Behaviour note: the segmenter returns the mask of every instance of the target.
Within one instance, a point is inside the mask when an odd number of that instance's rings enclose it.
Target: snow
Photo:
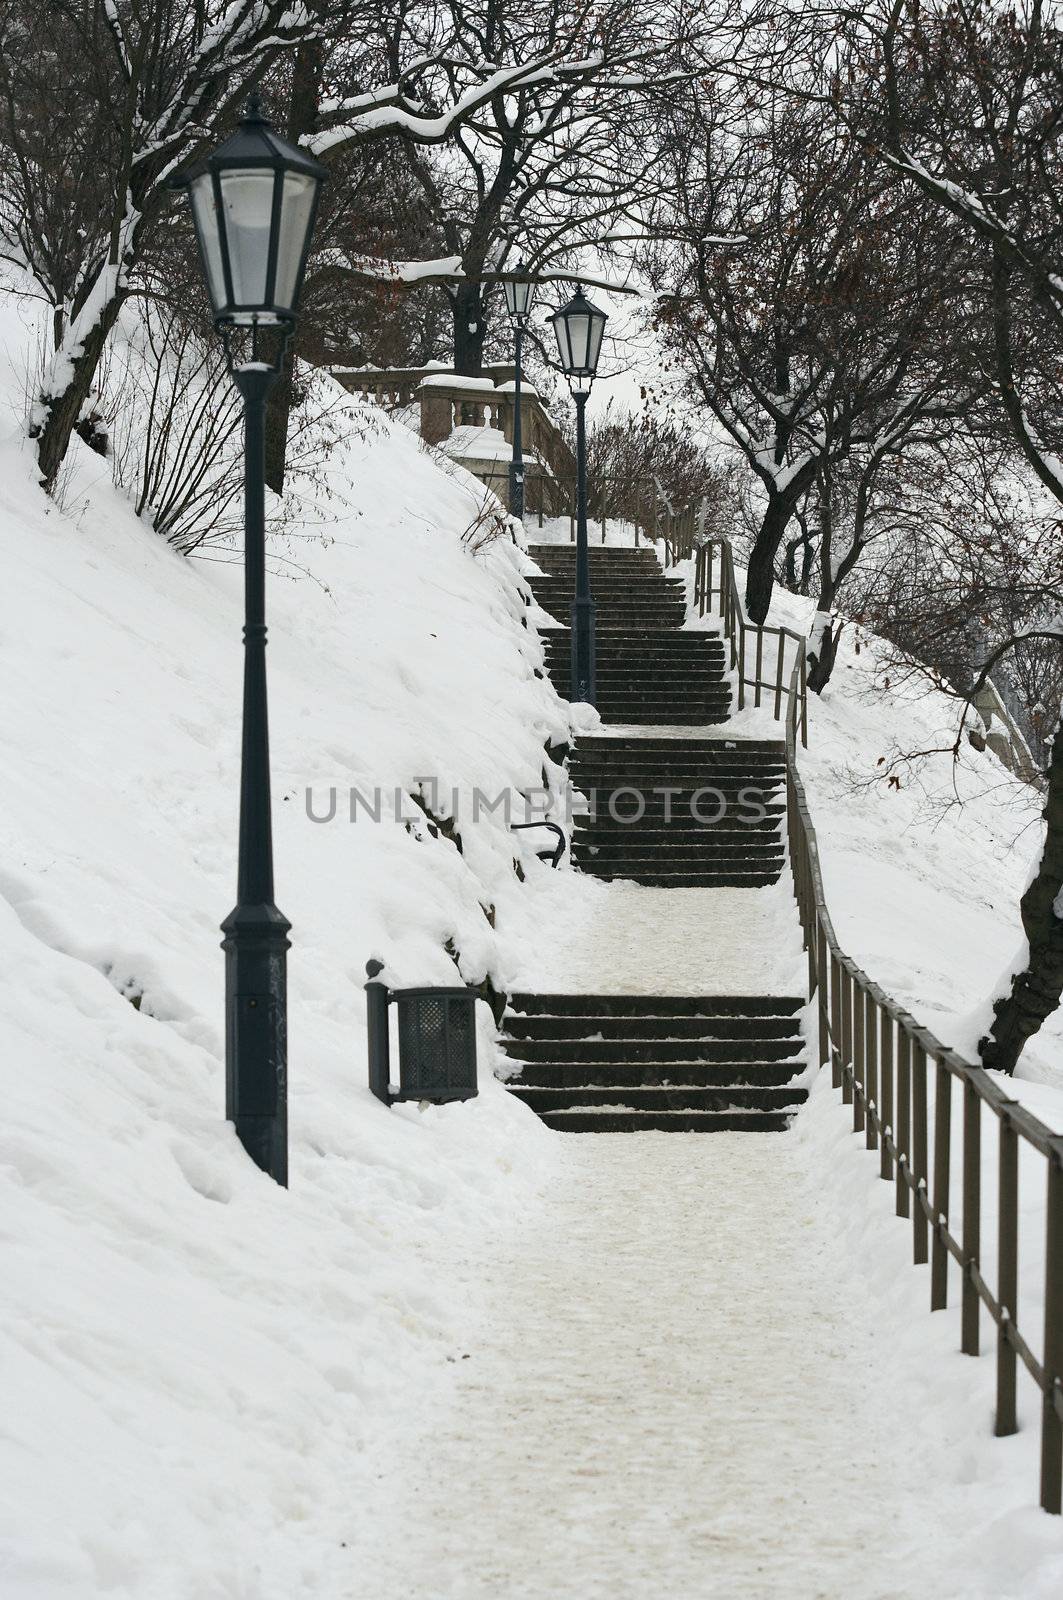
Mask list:
[[[441,447],[445,454],[454,458],[464,458],[482,460],[511,460],[513,447],[500,430],[492,427],[463,424],[454,428]],[[527,461],[537,459],[531,451],[524,456]]]
[[[796,1134],[565,1136],[548,1187],[488,1258],[472,1240],[445,1267],[472,1299],[445,1382],[411,1436],[394,1440],[389,1466],[350,1515],[351,1563],[367,1593],[461,1600],[600,1600],[675,1595],[691,1600],[884,1600],[980,1600],[1048,1600],[1063,1581],[1063,1544],[1057,1526],[1029,1507],[1030,1432],[1001,1442],[983,1425],[957,1432],[958,1415],[987,1416],[993,1364],[954,1356],[948,1330],[926,1314],[923,1285],[904,1260],[905,1230],[884,1228],[875,1214],[874,1182],[842,1128],[828,1080],[820,1077],[812,1109]]]
[[[954,1310],[931,1319],[904,1225],[823,1073],[788,1136],[556,1136],[503,1090],[488,1007],[479,1005],[480,1097],[464,1106],[383,1108],[366,1089],[363,967],[378,956],[392,984],[449,983],[490,979],[497,988],[800,993],[804,969],[790,889],[663,891],[551,872],[499,812],[471,807],[471,792],[561,795],[550,747],[598,719],[553,694],[524,592],[528,560],[506,535],[477,544],[481,485],[339,390],[343,435],[271,549],[269,662],[278,902],[294,924],[290,967],[291,1190],[279,1191],[247,1162],[223,1116],[221,923],[234,894],[242,572],[226,548],[183,562],[133,517],[100,459],[78,445],[58,506],[41,495],[17,418],[34,334],[0,298],[0,384],[10,422],[0,440],[0,526],[8,601],[0,626],[2,737],[10,754],[0,806],[3,1314],[0,1349],[7,1393],[0,1461],[0,1572],[16,1600],[318,1600],[318,1596],[701,1597],[1043,1600],[1063,1582],[1063,1528],[1035,1510],[1037,1435],[1033,1390],[1022,1380],[1020,1435],[991,1438],[992,1356],[960,1358]],[[877,759],[939,737],[947,704],[884,678],[882,647],[846,626],[835,682],[810,711],[810,748],[801,754],[835,924],[849,953],[943,1038],[969,1049],[978,1011],[1017,947],[1017,898],[1035,846],[1037,800],[989,755],[966,750],[956,782],[970,799],[962,814],[941,809],[955,777],[945,756],[887,786]],[[1013,1090],[1049,1121],[1059,1110],[1059,1023],[1053,1018]],[[383,821],[322,821],[329,794],[381,787]],[[1023,1158],[1022,1237],[1043,1238],[1041,1172]],[[1019,1326],[1037,1332],[1036,1250],[1027,1250]],[[456,816],[464,850],[417,818],[434,785],[440,814]],[[779,734],[764,708],[737,717],[726,734]],[[804,629],[812,608],[780,595],[774,619]],[[567,518],[529,537],[568,540]]]
[[[449,940],[469,981],[500,973],[506,957],[487,915],[520,855],[530,896],[549,871],[500,816],[462,817],[464,854],[425,826],[309,821],[304,797],[334,785],[414,793],[421,777],[438,776],[440,789],[528,790],[542,784],[544,744],[567,736],[565,711],[537,670],[541,646],[523,625],[521,554],[505,536],[474,552],[461,543],[483,497],[460,471],[443,472],[407,432],[339,393],[349,428],[327,463],[327,494],[303,485],[301,519],[273,544],[269,646],[277,900],[294,925],[289,971],[291,1191],[282,1193],[249,1164],[224,1119],[221,921],[234,902],[243,573],[217,549],[211,562],[183,562],[139,521],[109,483],[109,464],[79,447],[61,510],[35,487],[31,452],[17,430],[20,367],[32,340],[2,300],[0,382],[10,376],[0,487],[7,598],[0,635],[2,737],[10,758],[1,805],[0,940],[6,987],[0,1025],[4,1112],[0,1157],[5,1303],[0,1349],[7,1398],[0,1463],[0,1567],[5,1595],[44,1600],[125,1593],[149,1600],[316,1595],[348,1523],[353,1469],[376,1450],[385,1419],[431,1390],[453,1340],[451,1285],[430,1266],[447,1232],[488,1238],[512,1222],[553,1160],[551,1135],[494,1081],[494,1030],[480,1005],[480,1098],[462,1107],[386,1110],[367,1093],[363,982],[366,959],[379,956],[391,983],[454,983]]]
[[[430,389],[439,388],[467,390],[471,392],[495,394],[496,387],[492,379],[470,377],[448,372],[426,376],[419,387]]]
[[[726,994],[758,993],[797,996],[807,992],[807,966],[802,955],[799,923],[788,882],[760,891],[731,888],[657,888],[621,881],[608,883],[565,874],[546,884],[532,906],[520,901],[514,910],[520,930],[511,941],[518,954],[511,985],[514,990],[551,993]],[[545,909],[549,916],[550,940],[539,938],[530,917],[540,917]]]

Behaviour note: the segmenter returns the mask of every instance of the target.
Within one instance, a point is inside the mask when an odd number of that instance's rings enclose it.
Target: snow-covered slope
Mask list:
[[[1018,903],[1040,852],[1042,799],[1035,788],[1016,779],[990,750],[977,751],[965,739],[955,762],[952,753],[962,703],[932,688],[921,674],[898,668],[897,651],[863,627],[846,624],[833,676],[822,697],[810,693],[808,746],[798,751],[800,769],[818,838],[826,899],[841,945],[877,983],[948,1044],[973,1059],[991,1016],[991,1002],[1025,951]],[[1063,1125],[1063,1009],[1028,1046],[1020,1065],[1023,1101]],[[776,587],[768,621],[803,635],[814,625],[814,604]],[[732,726],[747,735],[782,736],[765,694],[763,706],[736,714]],[[775,676],[774,645],[767,646],[765,675]],[[700,625],[716,630],[720,619],[710,612]],[[1053,1086],[1059,1097],[1038,1094],[1039,1083]],[[788,642],[786,680],[794,653]]]
[[[406,431],[349,404],[344,440],[329,461],[329,497],[277,551],[269,591],[277,900],[294,925],[289,974],[291,1192],[282,1194],[246,1160],[223,1116],[223,968],[218,924],[234,902],[243,569],[174,556],[112,490],[107,464],[81,447],[61,512],[38,491],[17,422],[24,331],[5,305],[9,383],[0,451],[0,516],[5,600],[0,628],[0,723],[6,759],[1,805],[0,1205],[6,1258],[0,1348],[5,1394],[0,1499],[0,1591],[23,1600],[119,1593],[147,1597],[317,1595],[314,1572],[358,1491],[357,1468],[384,1414],[407,1414],[450,1356],[451,1310],[432,1268],[433,1242],[454,1231],[474,1250],[518,1208],[550,1159],[550,1135],[493,1080],[493,1030],[481,1005],[481,1097],[463,1107],[385,1110],[366,1090],[363,983],[366,958],[379,957],[391,982],[454,982],[453,948],[465,979],[505,978],[506,955],[490,926],[493,898],[522,854],[530,894],[543,867],[498,812],[460,818],[463,852],[431,830],[410,797],[421,779],[438,779],[442,813],[451,787],[525,791],[543,783],[544,744],[566,736],[564,710],[541,676],[538,638],[522,624],[518,550],[504,537],[473,553],[461,542],[481,499],[461,472],[442,473]],[[349,786],[384,793],[382,821],[347,821]],[[394,790],[402,790],[409,828],[394,820]]]

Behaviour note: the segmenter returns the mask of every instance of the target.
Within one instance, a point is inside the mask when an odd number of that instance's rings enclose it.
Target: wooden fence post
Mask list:
[[[1007,1333],[1016,1316],[1018,1293],[1018,1201],[1019,1145],[1017,1132],[1012,1123],[1008,1106],[1002,1106],[999,1113],[998,1250],[998,1300],[1002,1314],[997,1336],[997,1380],[995,1433],[999,1436],[1008,1436],[1017,1432],[1016,1401],[1016,1376],[1017,1354]]]
[[[854,1081],[853,1104],[853,1133],[862,1132],[865,1124],[866,1085],[864,1068],[866,1035],[864,1018],[865,996],[860,982],[854,978],[853,1013],[853,1065]]]
[[[819,1059],[820,1067],[831,1059],[829,1018],[829,985],[830,965],[828,961],[826,933],[820,921],[815,905],[813,892],[810,896],[812,903],[813,924],[816,947]]]
[[[867,1102],[865,1147],[871,1151],[875,1150],[880,1132],[880,1103],[877,1068],[879,1023],[878,1018],[878,1003],[868,994],[866,1002],[866,1051],[865,1074]]]
[[[947,1307],[947,1285],[949,1252],[943,1236],[943,1228],[949,1217],[952,1079],[948,1069],[938,1060],[936,1070],[933,1186],[933,1227],[931,1243],[931,1311]]]
[[[1042,1404],[1041,1461],[1041,1507],[1057,1515],[1063,1510],[1063,1424],[1056,1404],[1063,1401],[1063,1139],[1052,1139],[1048,1158],[1045,1290],[1044,1389]]]
[[[842,1079],[843,1104],[851,1103],[854,1097],[854,1091],[852,1081],[852,1043],[853,979],[848,969],[844,967],[842,982],[842,1060],[845,1070]]]
[[[910,1137],[911,1115],[911,1040],[903,1023],[898,1026],[897,1057],[897,1128],[895,1140],[899,1151],[903,1152],[903,1161],[898,1158],[896,1176],[896,1216],[906,1218],[910,1215],[910,1191],[907,1177],[911,1169],[911,1150]]]
[[[914,1041],[912,1049],[913,1145],[913,1176],[917,1185],[912,1213],[913,1229],[913,1264],[926,1264],[928,1257],[928,1221],[923,1201],[929,1194],[927,1084],[926,1053],[921,1043]]]
[[[842,1004],[841,969],[836,955],[832,951],[830,955],[830,995],[832,1087],[836,1088],[842,1087],[841,1052],[841,1026]]]
[[[880,1177],[889,1183],[893,1177],[893,1161],[888,1151],[887,1132],[896,1141],[896,1131],[893,1125],[894,1119],[894,1029],[893,1017],[884,1005],[881,1010],[879,1059],[880,1099],[879,1136],[880,1148]]]
[[[961,1350],[968,1355],[977,1356],[979,1352],[979,1321],[980,1299],[973,1275],[973,1269],[978,1266],[980,1253],[981,1147],[981,1101],[972,1082],[964,1081],[963,1194],[962,1247],[964,1266],[961,1305]]]

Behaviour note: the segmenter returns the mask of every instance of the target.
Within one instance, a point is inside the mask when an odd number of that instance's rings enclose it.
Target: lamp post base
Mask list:
[[[592,599],[575,599],[571,606],[571,674],[570,699],[595,705],[596,701],[595,660],[595,605]]]
[[[287,1186],[287,1123],[286,956],[290,923],[274,905],[237,906],[222,925],[226,963],[226,1117],[234,1123],[239,1139],[255,1163],[281,1186]]]

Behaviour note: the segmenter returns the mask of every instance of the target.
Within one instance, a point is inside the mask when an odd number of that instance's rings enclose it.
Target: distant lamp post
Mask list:
[[[551,317],[563,369],[576,405],[577,433],[576,578],[575,594],[571,608],[571,700],[595,704],[595,609],[590,586],[587,520],[587,479],[585,409],[598,364],[607,316],[586,298],[579,283],[574,297]]]
[[[507,308],[514,330],[515,365],[513,434],[510,479],[509,510],[514,517],[524,518],[524,466],[522,450],[522,408],[521,403],[523,331],[529,315],[535,283],[524,275],[504,281],[504,289]]]
[[[188,193],[215,324],[224,341],[230,372],[243,397],[245,416],[245,600],[243,717],[237,905],[222,925],[226,958],[226,1112],[251,1158],[280,1185],[287,1185],[286,955],[290,925],[274,903],[266,675],[264,463],[265,407],[293,329],[324,168],[273,131],[254,96],[237,132],[209,155],[175,175],[170,185]]]

